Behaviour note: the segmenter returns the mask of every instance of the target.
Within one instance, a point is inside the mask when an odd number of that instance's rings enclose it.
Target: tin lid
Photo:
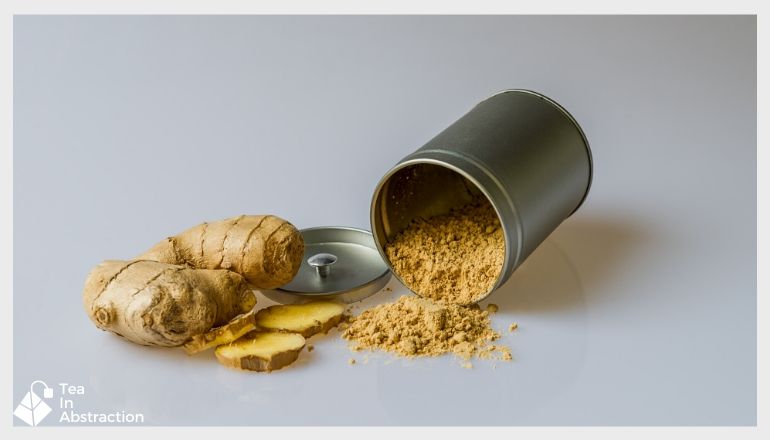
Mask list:
[[[378,252],[371,233],[365,230],[346,227],[317,227],[300,230],[305,244],[305,249],[302,264],[292,281],[275,290],[263,291],[264,295],[276,302],[287,304],[319,299],[328,299],[349,303],[359,301],[379,291],[388,282],[390,271]]]

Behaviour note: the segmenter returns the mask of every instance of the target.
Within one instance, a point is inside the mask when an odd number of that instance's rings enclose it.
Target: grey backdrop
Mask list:
[[[756,423],[756,23],[755,17],[43,17],[21,16],[14,19],[14,407],[35,379],[85,385],[87,394],[77,399],[77,410],[142,412],[153,425],[300,424],[752,425]],[[189,358],[180,351],[140,348],[94,328],[81,308],[81,287],[89,268],[105,258],[131,258],[162,238],[197,223],[244,213],[275,213],[299,226],[344,225],[368,228],[368,208],[373,187],[385,171],[488,95],[505,88],[530,88],[547,94],[565,106],[580,121],[593,147],[596,179],[586,204],[565,222],[489,301],[501,305],[493,325],[503,330],[515,320],[521,329],[502,338],[515,352],[512,363],[475,362],[470,372],[448,358],[409,361],[350,353],[335,333],[313,341],[316,349],[290,368],[269,375],[241,373],[218,366],[211,353]],[[373,297],[368,306],[407,292],[391,280],[392,292]],[[57,407],[42,424],[57,424]]]

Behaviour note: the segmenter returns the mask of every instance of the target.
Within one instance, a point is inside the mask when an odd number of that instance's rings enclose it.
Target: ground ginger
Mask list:
[[[510,348],[500,345],[489,344],[500,338],[500,334],[490,327],[489,313],[476,306],[466,307],[453,304],[440,304],[425,298],[411,296],[401,296],[395,303],[379,305],[365,311],[350,321],[342,336],[352,342],[354,350],[384,350],[403,357],[426,356],[435,356],[451,353],[465,360],[475,357],[486,359],[495,358],[506,360],[511,360]]]
[[[447,213],[425,219],[419,218],[414,220],[385,246],[385,252],[395,272],[408,288],[423,297],[429,298],[441,303],[470,304],[477,302],[493,288],[501,273],[505,255],[504,233],[495,210],[486,198],[478,197],[470,203],[454,209]]]

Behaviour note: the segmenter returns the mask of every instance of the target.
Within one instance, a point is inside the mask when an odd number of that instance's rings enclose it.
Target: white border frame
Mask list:
[[[110,437],[129,438],[145,435],[147,431],[164,430],[163,435],[182,435],[201,438],[219,434],[228,429],[227,435],[308,436],[327,438],[392,438],[406,435],[439,436],[443,439],[487,436],[494,438],[517,436],[536,439],[559,437],[601,439],[695,438],[702,440],[717,438],[743,439],[770,438],[767,397],[768,347],[768,275],[760,268],[770,268],[767,250],[768,236],[759,225],[768,225],[767,187],[769,179],[760,171],[768,170],[767,129],[762,123],[767,114],[767,92],[760,78],[767,78],[767,34],[764,28],[766,21],[760,10],[760,1],[712,1],[650,0],[643,2],[614,2],[594,0],[513,2],[500,0],[457,1],[391,0],[262,1],[230,0],[209,1],[195,0],[153,0],[115,1],[79,0],[39,0],[31,1],[7,0],[0,3],[0,58],[3,62],[0,117],[0,206],[11,209],[0,209],[0,279],[1,283],[0,321],[4,331],[0,337],[2,353],[12,354],[13,230],[13,114],[13,15],[30,14],[357,14],[757,14],[758,37],[757,190],[757,368],[757,427],[740,428],[678,427],[674,428],[592,427],[563,428],[559,427],[461,428],[244,428],[147,428],[43,427],[32,429],[12,426],[12,361],[2,362],[3,377],[0,381],[0,395],[5,396],[0,405],[0,414],[5,414],[1,438],[25,438],[52,435],[77,436],[81,438],[103,438],[107,429]]]

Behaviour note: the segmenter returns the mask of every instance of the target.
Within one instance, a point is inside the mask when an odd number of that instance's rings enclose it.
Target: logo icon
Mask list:
[[[26,423],[31,426],[36,426],[52,411],[51,407],[36,394],[33,389],[36,384],[40,384],[44,385],[43,394],[44,399],[49,399],[53,397],[53,389],[49,387],[46,383],[40,380],[37,380],[31,383],[29,390],[14,411],[14,415]]]

